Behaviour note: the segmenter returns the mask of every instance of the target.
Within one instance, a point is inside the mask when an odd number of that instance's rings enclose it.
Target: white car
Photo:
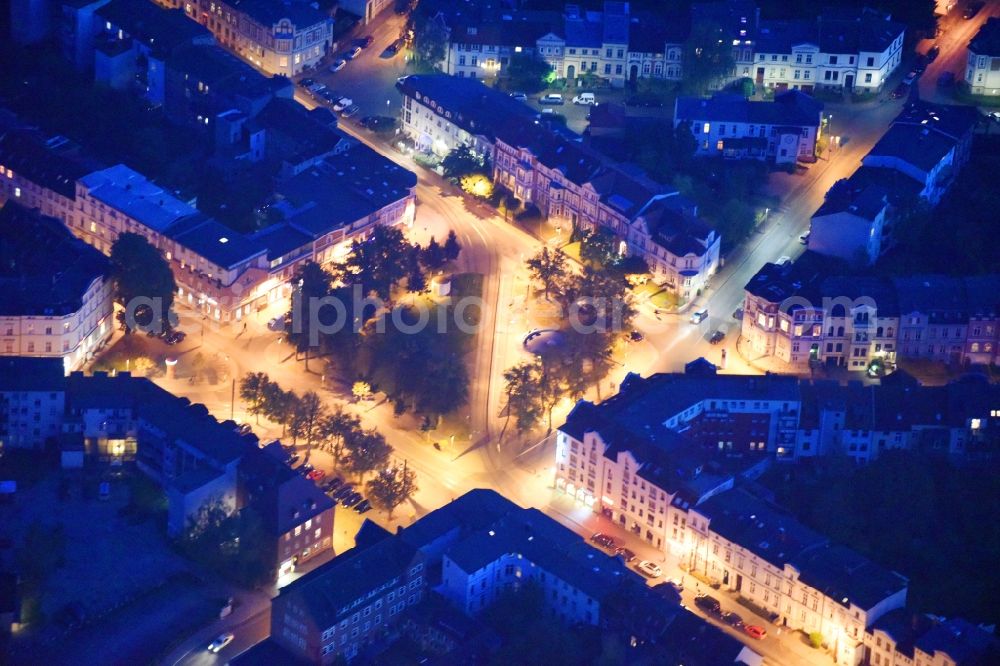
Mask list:
[[[657,578],[662,576],[662,570],[659,565],[647,560],[641,560],[637,566],[638,570],[649,578]]]
[[[791,263],[792,259],[788,256],[780,256],[776,263],[779,266],[784,266],[787,264]]]
[[[341,98],[341,99],[334,103],[333,108],[334,110],[339,112],[353,105],[353,100],[346,97]]]
[[[337,72],[343,69],[347,64],[346,60],[342,59],[338,59],[333,62],[330,68],[330,72]]]
[[[359,46],[356,46],[346,52],[345,57],[350,60],[357,58],[361,54],[362,50]]]
[[[234,640],[234,633],[225,633],[216,638],[213,642],[208,645],[208,650],[213,653],[218,653],[227,646]]]

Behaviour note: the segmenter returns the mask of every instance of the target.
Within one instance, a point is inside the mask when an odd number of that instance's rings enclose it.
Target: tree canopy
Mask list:
[[[720,24],[708,19],[694,20],[688,39],[684,42],[683,65],[683,85],[690,92],[701,94],[705,92],[714,84],[731,72],[735,63],[730,39]]]
[[[150,244],[144,236],[126,231],[119,235],[112,246],[110,258],[112,265],[115,300],[134,316],[131,321],[128,315],[124,320],[129,331],[133,323],[154,328],[170,328],[171,311],[177,286],[169,264],[159,250]]]

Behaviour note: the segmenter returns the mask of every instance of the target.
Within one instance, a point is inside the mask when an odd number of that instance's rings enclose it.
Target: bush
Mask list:
[[[536,205],[530,204],[526,209],[516,214],[515,219],[519,221],[534,221],[541,220],[542,216],[541,212]]]
[[[808,636],[810,643],[813,648],[818,649],[822,646],[823,642],[823,635],[819,632],[811,632]]]

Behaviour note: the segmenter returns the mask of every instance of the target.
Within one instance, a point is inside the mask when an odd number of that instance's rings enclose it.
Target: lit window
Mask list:
[[[19,187],[15,187],[14,190],[15,197],[19,197],[18,198],[21,196],[21,188]]]
[[[703,126],[703,133],[708,134],[710,131],[710,123],[704,123]]]

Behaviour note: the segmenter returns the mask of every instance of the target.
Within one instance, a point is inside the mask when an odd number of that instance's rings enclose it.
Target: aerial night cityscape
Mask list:
[[[0,12],[0,666],[242,666],[327,665],[1000,666],[1000,0],[7,0]]]

